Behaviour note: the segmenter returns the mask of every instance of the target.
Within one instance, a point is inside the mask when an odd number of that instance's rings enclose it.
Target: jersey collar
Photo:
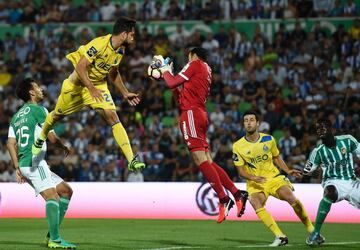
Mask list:
[[[260,140],[261,136],[259,132],[259,136],[256,141],[249,141],[246,137],[246,135],[244,135],[245,140],[250,143],[256,143]]]
[[[116,53],[123,55],[125,51],[124,47],[122,46],[121,46],[116,50],[115,49],[112,43],[112,34],[110,37],[109,44],[110,42],[110,47],[115,51],[117,52]]]

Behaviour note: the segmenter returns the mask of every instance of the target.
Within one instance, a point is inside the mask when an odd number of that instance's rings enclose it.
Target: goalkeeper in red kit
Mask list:
[[[228,196],[223,187],[224,187],[232,193],[236,201],[237,209],[237,216],[241,217],[244,212],[247,199],[248,193],[237,188],[224,170],[212,160],[209,150],[209,145],[206,138],[206,133],[209,125],[205,104],[207,96],[209,95],[211,82],[211,70],[206,62],[207,58],[207,51],[202,48],[196,47],[191,49],[188,55],[189,62],[184,67],[175,77],[172,73],[172,65],[165,62],[162,56],[155,56],[155,59],[162,61],[160,70],[168,87],[172,90],[178,102],[180,111],[180,127],[183,137],[195,163],[217,194],[219,198],[219,216],[217,222],[220,223],[226,219],[229,211],[235,202]]]

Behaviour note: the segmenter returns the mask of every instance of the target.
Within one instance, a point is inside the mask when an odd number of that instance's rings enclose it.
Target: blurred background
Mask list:
[[[128,16],[138,20],[136,44],[127,50],[119,69],[129,89],[141,94],[141,102],[135,109],[123,101],[119,93],[109,83],[119,116],[127,131],[134,150],[148,166],[142,173],[128,173],[126,161],[113,139],[111,130],[93,110],[87,110],[71,116],[56,126],[56,132],[72,147],[69,156],[65,158],[59,150],[50,145],[47,158],[51,169],[67,181],[91,182],[102,181],[110,182],[127,181],[203,181],[202,177],[193,164],[183,143],[177,121],[178,112],[169,90],[162,81],[155,81],[148,78],[146,70],[154,54],[160,54],[174,58],[176,73],[187,63],[187,47],[201,46],[209,51],[209,63],[213,71],[212,90],[207,102],[210,124],[208,135],[214,160],[225,169],[234,181],[242,182],[232,164],[231,144],[244,134],[241,122],[242,114],[249,109],[258,109],[262,116],[260,130],[275,137],[283,157],[290,167],[302,169],[310,151],[318,143],[314,133],[313,124],[317,118],[325,116],[331,120],[338,134],[351,134],[360,140],[360,18],[360,0],[267,0],[191,0],[149,1],[70,0],[49,1],[43,0],[21,1],[0,2],[0,182],[15,182],[15,174],[6,147],[7,136],[10,119],[22,103],[14,95],[16,83],[27,77],[33,77],[43,86],[46,96],[42,104],[49,110],[53,109],[63,81],[74,69],[64,56],[95,37],[110,33],[115,19],[120,16]],[[293,182],[318,183],[321,177],[319,173]]]

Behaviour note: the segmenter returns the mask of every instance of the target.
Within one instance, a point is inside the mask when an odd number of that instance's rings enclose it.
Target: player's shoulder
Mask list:
[[[349,140],[353,142],[358,143],[357,139],[351,135],[350,134],[347,134],[343,135],[338,135],[334,137],[338,140]]]
[[[310,155],[310,156],[312,155],[314,156],[321,150],[325,147],[325,144],[321,143],[320,144],[316,146],[316,147],[311,150]]]
[[[233,148],[237,148],[241,146],[243,144],[244,144],[245,141],[246,143],[245,136],[243,136],[241,137],[236,141],[233,143]]]
[[[89,45],[95,46],[94,45],[98,47],[98,49],[102,49],[100,48],[104,47],[110,42],[111,34],[108,34],[108,35],[96,37],[89,42]]]
[[[262,143],[267,142],[274,141],[274,139],[272,135],[267,134],[263,133],[259,133],[260,137],[259,141],[257,142]]]

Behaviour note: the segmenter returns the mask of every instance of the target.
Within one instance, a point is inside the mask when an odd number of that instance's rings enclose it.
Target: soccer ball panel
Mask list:
[[[153,65],[149,65],[148,70],[148,76],[154,78],[152,79],[156,79],[157,80],[162,78],[162,74],[160,70],[159,69],[154,67]]]

